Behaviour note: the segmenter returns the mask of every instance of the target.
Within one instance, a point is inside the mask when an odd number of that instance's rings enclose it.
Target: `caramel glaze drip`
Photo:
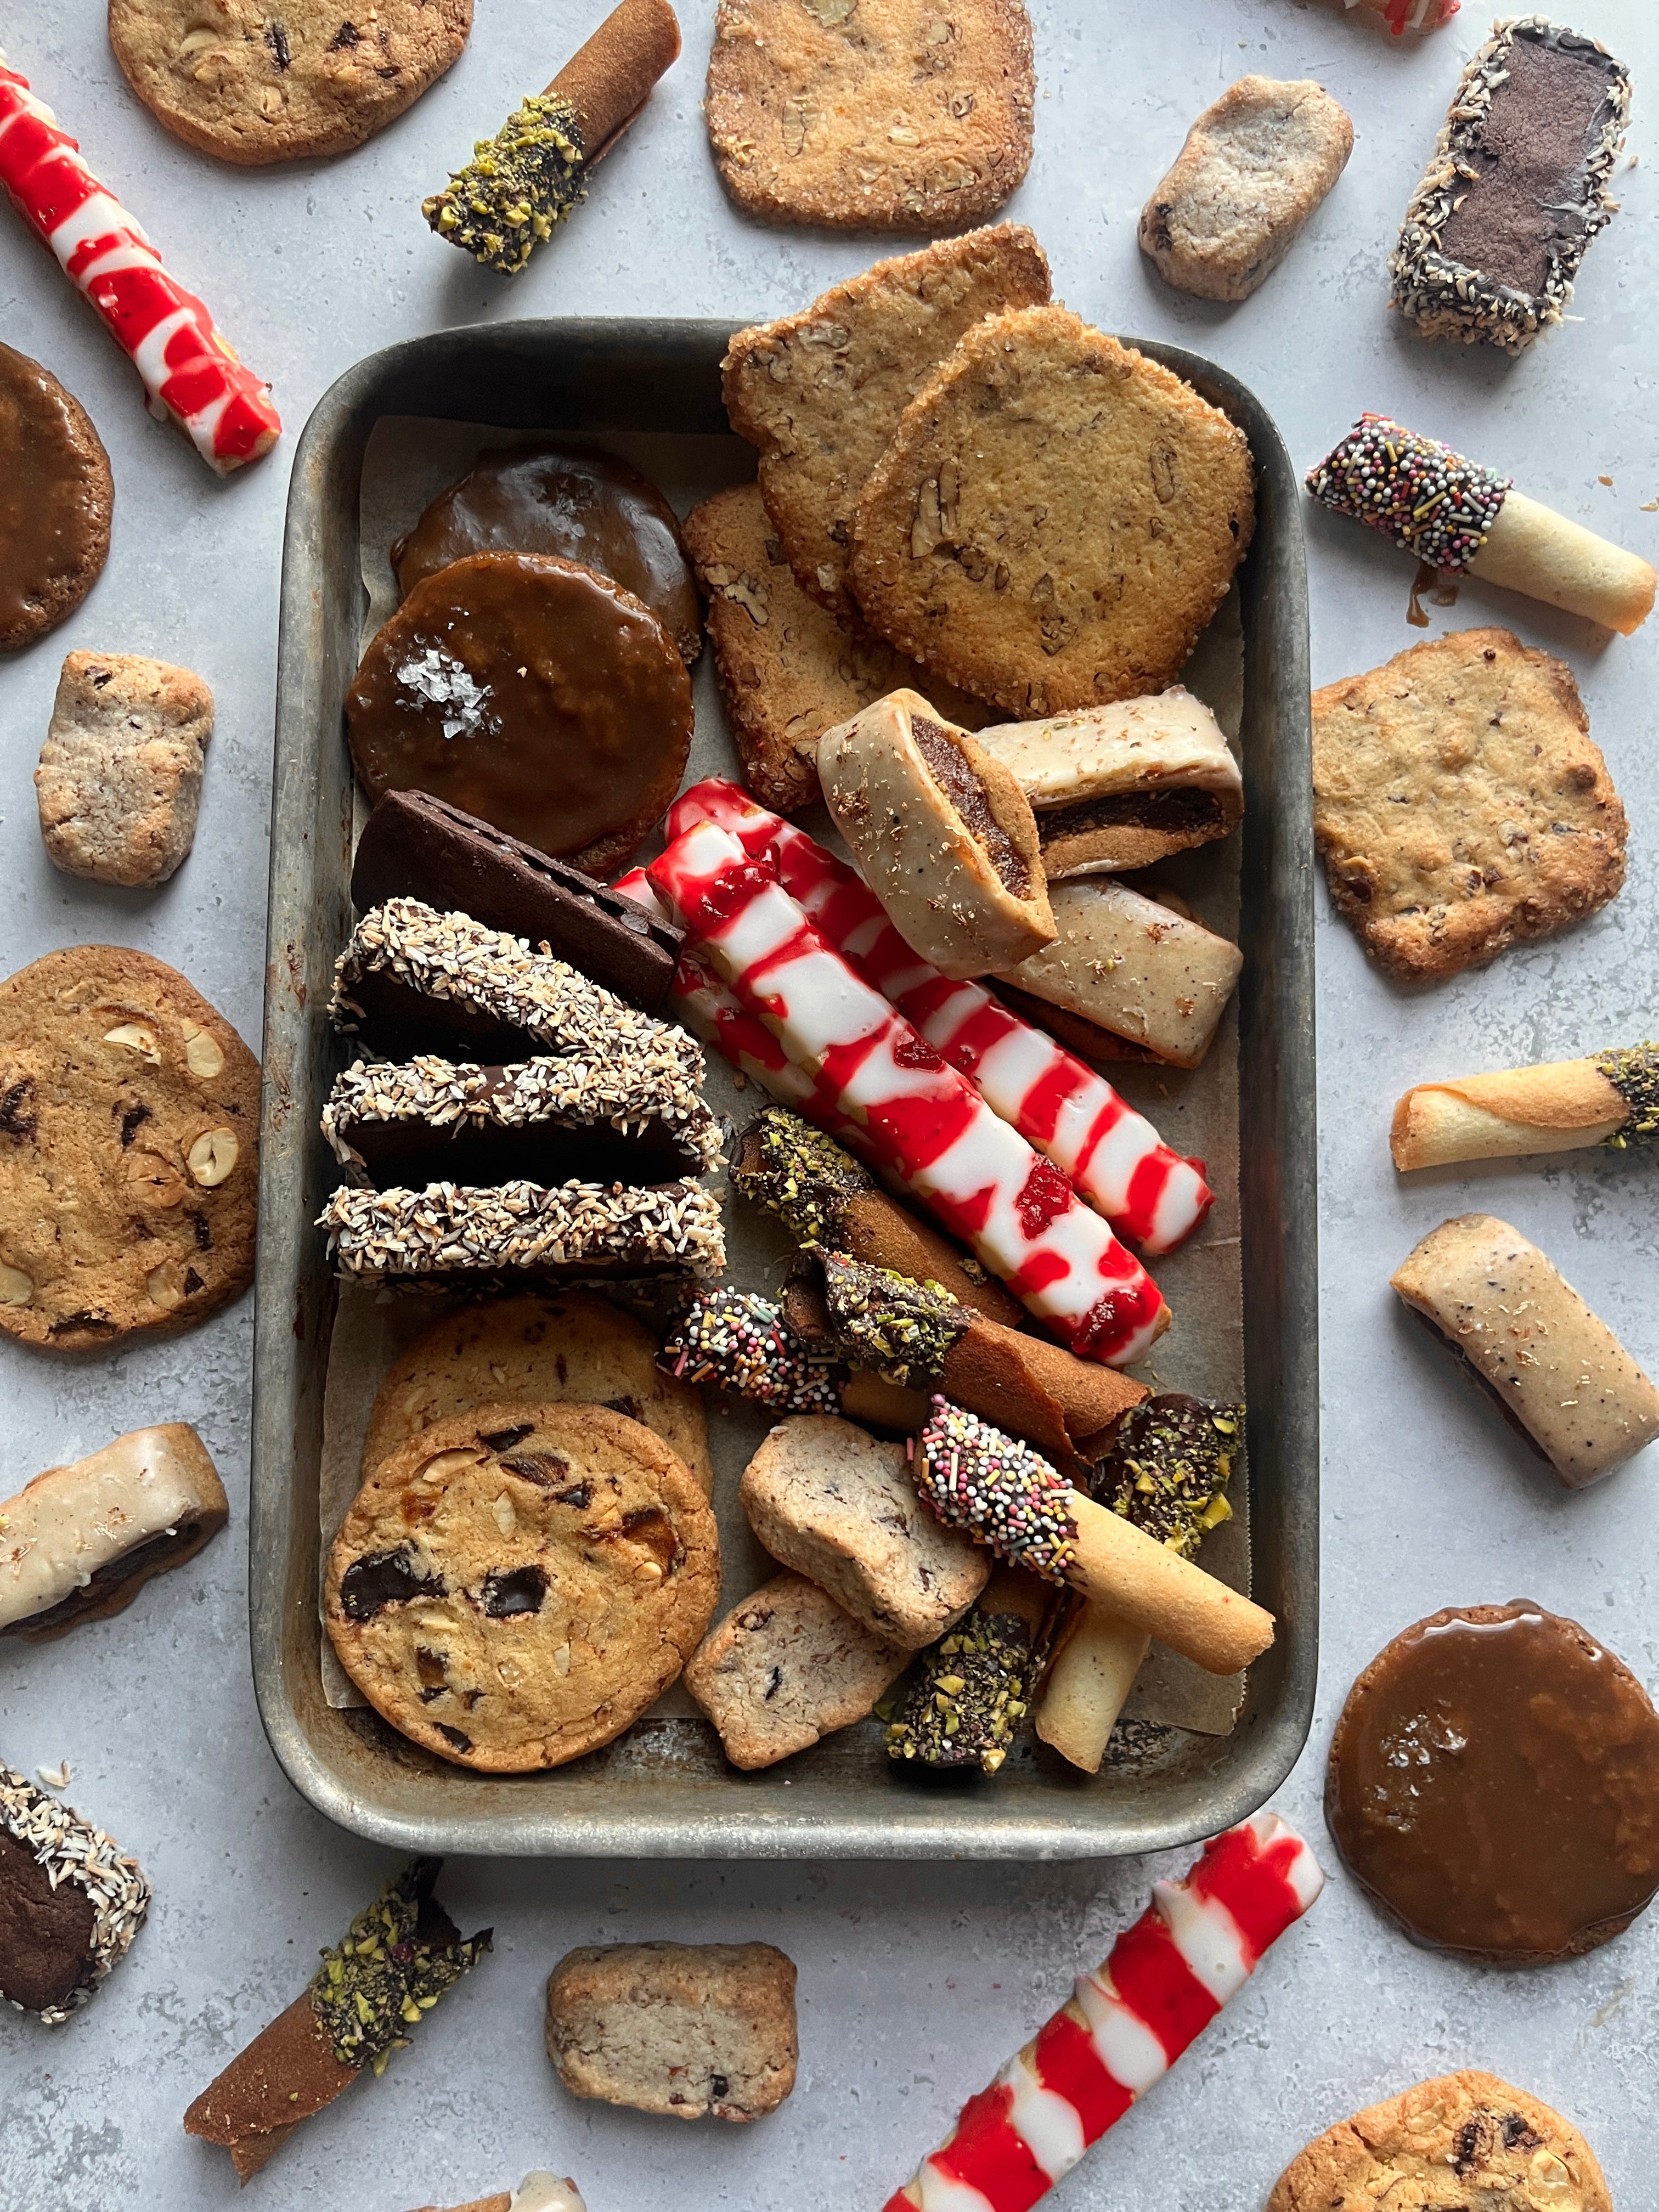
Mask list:
[[[985,787],[945,729],[922,716],[914,715],[911,721],[911,735],[928,769],[971,835],[983,847],[1000,878],[1016,898],[1030,896],[1030,886],[1028,871],[1006,830],[992,812]]]
[[[1390,1644],[1353,1686],[1332,1743],[1326,1809],[1333,1836],[1357,1878],[1422,1942],[1501,1963],[1529,1964],[1583,1952],[1620,1931],[1659,1890],[1659,1718],[1637,1679],[1580,1626],[1521,1600],[1504,1606],[1447,1610],[1416,1625]]]

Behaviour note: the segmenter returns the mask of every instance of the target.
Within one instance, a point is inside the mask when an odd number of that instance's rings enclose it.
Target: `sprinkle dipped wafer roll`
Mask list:
[[[789,1414],[840,1412],[844,1370],[833,1354],[792,1329],[777,1304],[759,1295],[726,1287],[699,1292],[664,1344],[658,1362],[666,1373],[692,1383],[715,1387],[776,1413]]]
[[[1513,481],[1382,415],[1368,414],[1306,477],[1307,489],[1319,502],[1389,538],[1401,549],[1443,573],[1471,574],[1630,635],[1641,626],[1652,610],[1659,578],[1651,565],[1513,489]]]
[[[1650,1041],[1581,1058],[1415,1086],[1395,1106],[1389,1139],[1395,1164],[1402,1172],[1482,1158],[1513,1158],[1600,1146],[1620,1150],[1649,1147],[1659,1142],[1659,1044]]]
[[[509,275],[523,270],[535,246],[586,196],[586,175],[642,109],[653,87],[681,52],[678,21],[667,0],[623,0],[542,93],[526,99],[494,138],[477,143],[471,161],[422,207],[433,231],[489,267]]]
[[[1053,1582],[1065,1582],[1214,1674],[1232,1674],[1261,1656],[1274,1640],[1273,1616],[1068,1484],[1039,1453],[936,1395],[932,1417],[914,1444],[913,1473],[922,1498],[944,1521],[966,1528],[1000,1556]]]
[[[1107,1961],[1076,1981],[1074,1994],[986,2088],[965,2105],[949,2139],[882,2208],[891,2212],[1027,2212],[1170,2068],[1243,1986],[1272,1945],[1314,1905],[1323,1886],[1323,1875],[1306,1843],[1277,1814],[1260,1813],[1210,1841],[1184,1880],[1154,1883],[1151,1907],[1116,1942]]]

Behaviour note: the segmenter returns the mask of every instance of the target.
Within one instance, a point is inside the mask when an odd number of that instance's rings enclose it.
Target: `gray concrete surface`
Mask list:
[[[219,484],[173,431],[146,421],[129,368],[11,216],[0,213],[0,335],[51,365],[91,410],[112,455],[118,495],[110,566],[84,607],[54,637],[0,667],[0,958],[8,970],[53,947],[107,937],[178,963],[253,1038],[258,1034],[278,560],[288,457],[314,400],[353,360],[396,337],[481,318],[593,310],[754,317],[791,309],[885,250],[878,240],[764,232],[733,216],[709,164],[697,110],[714,0],[683,0],[688,52],[570,228],[509,286],[443,251],[419,220],[418,200],[599,19],[599,0],[483,1],[469,52],[407,118],[346,159],[265,174],[222,168],[170,140],[128,94],[106,47],[100,0],[12,0],[3,42],[276,390],[290,434],[264,466]],[[497,1951],[388,2071],[313,2124],[253,2187],[262,2205],[386,2212],[470,2198],[544,2161],[579,2177],[593,2212],[877,2206],[1175,1859],[1102,1868],[455,1864],[447,1883],[464,1923],[495,1922]],[[1529,492],[1652,556],[1659,536],[1650,103],[1659,89],[1659,25],[1643,0],[1591,0],[1573,16],[1634,63],[1639,90],[1621,217],[1590,256],[1571,323],[1518,363],[1413,344],[1384,313],[1383,258],[1461,64],[1487,21],[1479,2],[1420,49],[1395,51],[1351,18],[1297,0],[1033,0],[1042,87],[1034,170],[1008,211],[1037,228],[1068,303],[1109,327],[1162,335],[1214,354],[1259,390],[1305,465],[1365,406],[1382,408],[1515,472]],[[1618,904],[1584,928],[1422,996],[1390,988],[1320,902],[1326,1576],[1321,1707],[1306,1755],[1278,1802],[1322,1842],[1319,1792],[1331,1721],[1353,1673],[1400,1627],[1443,1603],[1531,1596],[1580,1619],[1655,1683],[1653,1470],[1637,1465],[1587,1496],[1560,1494],[1395,1310],[1386,1276],[1419,1233],[1474,1205],[1502,1212],[1538,1239],[1641,1358],[1659,1360],[1652,1170],[1611,1156],[1395,1182],[1384,1148],[1390,1103],[1411,1079],[1566,1054],[1655,1030],[1654,634],[1613,643],[1527,602],[1469,586],[1435,629],[1496,619],[1571,661],[1632,817],[1631,878]],[[383,1855],[329,1828],[295,1798],[265,1749],[249,1691],[240,1518],[226,1539],[123,1617],[52,1646],[0,1652],[0,1753],[25,1770],[70,1761],[76,1801],[143,1855],[158,1893],[148,1931],[93,2008],[62,2032],[0,2016],[0,2206],[209,2212],[235,2196],[227,2161],[178,2132],[183,2107],[253,2029],[282,2006],[383,1870]],[[1569,1966],[1507,1976],[1418,1952],[1383,1925],[1338,1869],[1321,1905],[1190,2057],[1054,2197],[1069,2212],[1253,2212],[1303,2140],[1355,2106],[1456,2064],[1486,2065],[1558,2103],[1585,2125],[1625,2212],[1654,2204],[1651,2054],[1659,2029],[1659,1920]],[[539,1989],[550,1962],[573,1943],[651,1936],[772,1939],[799,1961],[803,2065],[793,2100],[752,2131],[673,2128],[566,2099],[541,2055]],[[41,854],[29,781],[63,652],[79,646],[160,653],[207,676],[219,708],[195,857],[160,894],[106,892],[57,876]],[[1135,250],[1135,215],[1199,106],[1245,70],[1319,78],[1353,113],[1358,140],[1349,171],[1284,270],[1236,310],[1172,297]],[[9,1485],[145,1420],[193,1419],[244,1498],[251,1314],[246,1304],[180,1342],[64,1368],[0,1348]],[[1407,563],[1346,524],[1310,514],[1316,681],[1371,666],[1407,643]]]

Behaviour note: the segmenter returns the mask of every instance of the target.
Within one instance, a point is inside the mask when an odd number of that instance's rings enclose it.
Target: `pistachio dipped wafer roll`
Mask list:
[[[969,1612],[946,1636],[923,1654],[915,1671],[903,1680],[885,1735],[888,1755],[894,1762],[947,1771],[975,1766],[988,1776],[999,1771],[1028,1711],[1057,1611],[1055,1595],[1035,1577],[1013,1567],[999,1568]]]
[[[1395,1109],[1389,1142],[1395,1164],[1403,1172],[1480,1158],[1519,1157],[1598,1146],[1623,1150],[1659,1144],[1659,1043],[1650,1041],[1580,1058],[1415,1086],[1401,1097]]]

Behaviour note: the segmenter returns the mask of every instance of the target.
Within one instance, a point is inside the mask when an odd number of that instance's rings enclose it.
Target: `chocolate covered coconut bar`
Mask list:
[[[71,1808],[39,1789],[21,1774],[0,1762],[0,1996],[18,2010],[35,2013],[48,2025],[60,2024],[85,2004],[125,1953],[145,1919],[151,1897],[150,1886],[136,1862]]]

